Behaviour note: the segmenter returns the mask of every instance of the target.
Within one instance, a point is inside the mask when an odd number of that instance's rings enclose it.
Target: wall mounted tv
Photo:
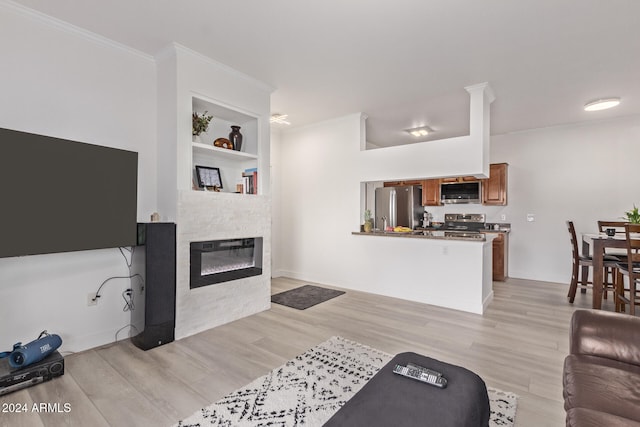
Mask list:
[[[131,246],[136,244],[137,222],[137,179],[138,153],[128,151],[5,129],[0,130],[0,257],[6,257]]]

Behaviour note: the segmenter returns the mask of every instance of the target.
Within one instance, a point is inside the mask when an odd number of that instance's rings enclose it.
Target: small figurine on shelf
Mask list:
[[[211,120],[212,120],[213,116],[207,114],[208,111],[205,111],[201,116],[196,112],[192,112],[192,134],[194,142],[199,142],[199,137],[202,132],[207,132]]]
[[[213,145],[216,147],[229,149],[233,150],[234,148],[232,142],[230,141],[226,138],[218,138],[214,141]]]

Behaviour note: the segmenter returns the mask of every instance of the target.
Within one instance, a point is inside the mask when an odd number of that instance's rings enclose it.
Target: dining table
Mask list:
[[[604,233],[582,233],[582,253],[585,255],[590,254],[590,248],[593,262],[593,276],[592,309],[601,309],[604,277],[604,256],[606,248],[627,248],[627,243],[625,234],[616,234],[610,237]],[[585,276],[583,271],[583,278]]]

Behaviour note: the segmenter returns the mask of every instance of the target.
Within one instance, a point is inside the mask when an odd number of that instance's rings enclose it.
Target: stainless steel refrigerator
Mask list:
[[[389,187],[377,188],[375,191],[375,228],[383,230],[386,217],[386,225],[391,227],[404,226],[414,229],[420,225],[424,210],[421,205],[422,194],[422,190],[421,186],[400,186],[398,187]]]

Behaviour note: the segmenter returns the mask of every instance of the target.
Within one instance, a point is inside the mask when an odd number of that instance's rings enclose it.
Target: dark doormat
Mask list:
[[[302,310],[303,310],[336,297],[345,293],[346,292],[310,285],[304,285],[304,286],[276,294],[271,297],[271,302]]]

